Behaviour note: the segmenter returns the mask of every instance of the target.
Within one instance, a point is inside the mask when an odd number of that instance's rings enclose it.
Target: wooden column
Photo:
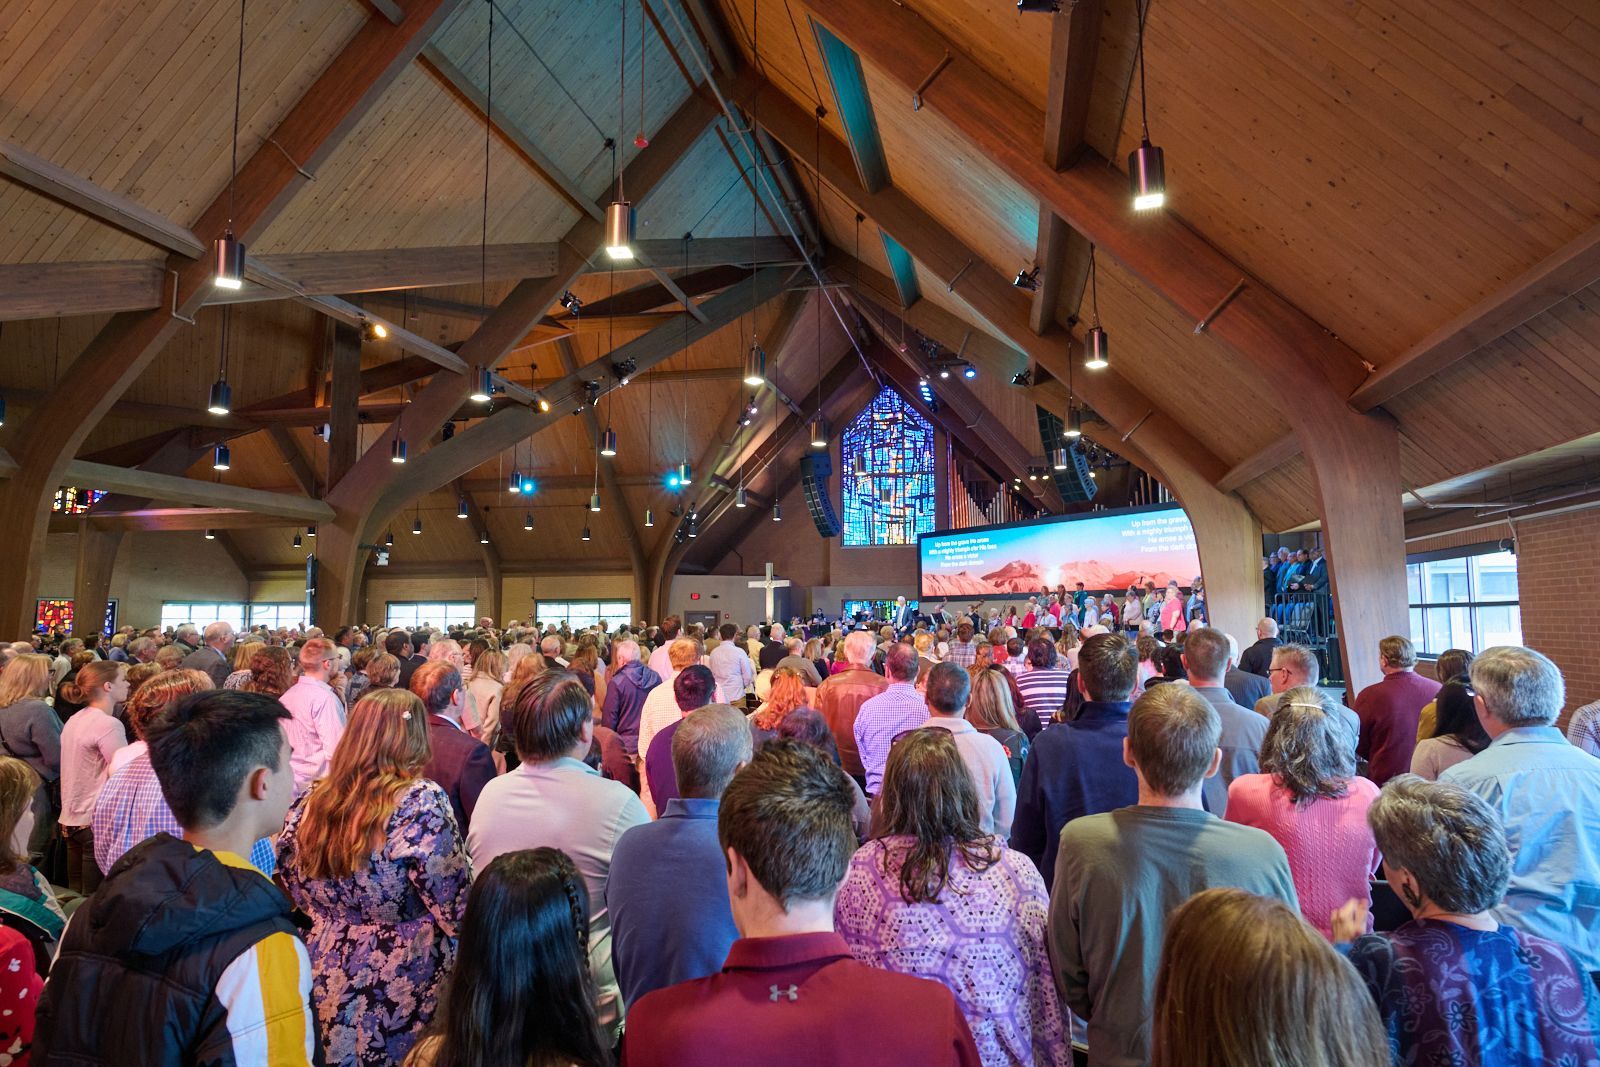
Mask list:
[[[74,590],[74,635],[80,637],[99,632],[108,604],[110,583],[116,557],[123,539],[124,531],[96,529],[87,518],[79,520],[77,569]]]
[[[332,323],[331,352],[330,438],[327,482],[330,487],[339,483],[356,463],[358,458],[360,379],[360,331],[348,324]]]

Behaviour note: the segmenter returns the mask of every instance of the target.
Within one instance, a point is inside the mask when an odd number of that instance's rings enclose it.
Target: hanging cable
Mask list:
[[[242,69],[245,41],[245,18],[246,0],[240,0],[240,18],[236,75],[236,89],[233,122],[233,134],[227,230],[232,232],[235,212],[235,194],[237,178],[237,152],[239,135],[242,87]]]

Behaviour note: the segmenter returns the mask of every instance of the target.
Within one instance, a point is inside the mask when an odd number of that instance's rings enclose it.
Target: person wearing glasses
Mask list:
[[[1315,687],[1320,676],[1320,665],[1314,651],[1307,646],[1296,644],[1283,644],[1274,648],[1267,674],[1272,693],[1255,701],[1254,710],[1270,720],[1279,703],[1281,695],[1292,689],[1308,686]],[[1359,718],[1353,710],[1343,705],[1337,705],[1338,718],[1350,733],[1350,746],[1354,750],[1359,731]]]
[[[1355,755],[1331,697],[1308,685],[1281,694],[1259,753],[1262,773],[1241,775],[1229,783],[1226,820],[1265,830],[1284,848],[1304,918],[1325,937],[1332,938],[1332,914],[1352,898],[1370,904],[1370,878],[1380,860],[1366,816],[1379,791],[1374,783],[1355,774]]]

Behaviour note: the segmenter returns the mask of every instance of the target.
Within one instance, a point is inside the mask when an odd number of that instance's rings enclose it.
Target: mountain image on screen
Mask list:
[[[1003,593],[1029,593],[1041,591],[1047,584],[1039,564],[1014,559],[1000,568],[975,577],[965,570],[949,575],[923,574],[924,595],[934,597],[987,595]],[[1059,566],[1057,581],[1071,589],[1079,580],[1090,590],[1123,590],[1137,582],[1142,585],[1147,581],[1161,587],[1174,580],[1187,585],[1193,576],[1179,577],[1163,571],[1143,572],[1116,569],[1097,560],[1066,562]]]

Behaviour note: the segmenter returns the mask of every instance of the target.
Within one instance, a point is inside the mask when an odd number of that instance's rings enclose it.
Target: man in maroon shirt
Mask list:
[[[727,882],[733,919],[739,933],[719,974],[654,991],[630,1006],[622,1060],[624,1067],[723,1067],[731,1063],[759,1063],[766,1067],[904,1064],[973,1066],[980,1062],[971,1034],[952,994],[940,983],[879,970],[855,961],[833,924],[834,901],[856,844],[852,823],[853,793],[841,771],[820,750],[793,740],[770,741],[725,789],[718,817],[719,840],[728,866]]]
[[[1416,653],[1410,640],[1402,636],[1389,636],[1379,641],[1380,668],[1384,676],[1381,681],[1362,690],[1353,706],[1361,722],[1357,754],[1368,761],[1367,777],[1380,786],[1396,775],[1409,772],[1422,708],[1435,698],[1441,687],[1438,682],[1415,674]]]

